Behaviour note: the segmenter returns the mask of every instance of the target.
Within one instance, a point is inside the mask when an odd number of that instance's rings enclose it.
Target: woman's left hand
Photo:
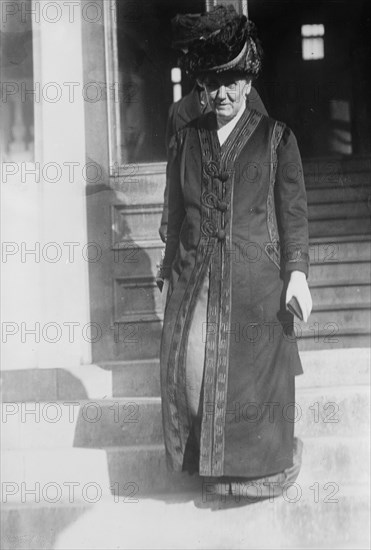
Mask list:
[[[298,271],[292,271],[288,285],[286,295],[286,306],[290,299],[294,296],[298,301],[303,314],[303,319],[306,323],[312,310],[312,300],[310,291],[307,282],[305,273]]]
[[[164,314],[166,307],[167,297],[169,289],[169,279],[164,279],[162,290],[162,297],[161,295],[162,301],[162,310]]]

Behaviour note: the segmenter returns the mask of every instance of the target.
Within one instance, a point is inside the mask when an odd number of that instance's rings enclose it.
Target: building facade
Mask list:
[[[158,355],[162,320],[161,297],[154,280],[163,247],[158,231],[162,209],[166,164],[165,134],[168,109],[172,101],[191,89],[192,83],[176,69],[177,55],[171,48],[171,19],[177,12],[201,12],[222,0],[97,0],[91,1],[5,0],[1,2],[2,38],[2,370],[3,398],[8,407],[9,450],[25,454],[29,447],[22,447],[15,412],[20,404],[77,400],[123,399],[133,397],[158,399],[153,417],[160,419]],[[298,327],[302,351],[369,347],[370,329],[370,287],[369,274],[370,234],[371,116],[369,59],[370,3],[359,0],[274,2],[262,0],[225,0],[256,22],[265,52],[263,75],[255,84],[271,117],[287,122],[296,135],[304,160],[309,203],[312,256],[311,286],[315,305],[310,325]],[[135,438],[122,441],[122,445],[150,441],[149,427],[138,424]],[[104,447],[107,443],[82,437],[78,444],[74,432],[75,447]],[[335,373],[342,360],[325,359]],[[143,482],[146,491],[154,482],[153,471]],[[135,458],[127,468],[135,479]],[[324,372],[318,377],[325,385],[330,376]]]
[[[171,50],[170,20],[178,11],[200,12],[213,4],[202,0],[154,0],[137,3],[123,0],[57,4],[42,2],[3,2],[2,12],[4,40],[3,95],[4,130],[3,199],[4,283],[11,282],[15,292],[5,293],[5,368],[37,368],[56,364],[76,366],[96,362],[154,358],[161,325],[160,297],[152,279],[163,248],[156,233],[162,205],[165,164],[165,135],[167,111],[179,83],[184,95],[192,84],[180,75],[181,82],[172,82],[172,70],[176,65],[176,52]],[[251,1],[235,3],[238,10],[245,10],[258,25],[265,49],[264,73],[256,85],[272,117],[284,120],[296,134],[303,156],[320,170],[335,173],[343,160],[364,163],[370,153],[369,125],[370,118],[367,35],[369,23],[366,2],[339,2],[335,11],[327,2],[295,2],[287,9],[286,4]],[[328,168],[318,166],[321,159],[328,163]]]

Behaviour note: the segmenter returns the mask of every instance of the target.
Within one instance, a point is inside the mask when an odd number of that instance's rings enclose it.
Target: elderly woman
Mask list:
[[[292,479],[296,445],[294,440],[295,400],[295,377],[302,369],[293,328],[293,316],[286,306],[293,297],[306,322],[312,306],[306,279],[308,274],[308,231],[306,195],[298,146],[291,130],[284,124],[246,107],[246,98],[250,92],[252,79],[258,75],[261,67],[261,50],[253,23],[233,10],[222,6],[203,16],[176,16],[175,32],[199,36],[181,59],[181,65],[204,89],[212,110],[176,133],[171,142],[168,165],[169,195],[168,231],[162,275],[165,281],[163,292],[167,294],[161,349],[161,375],[163,422],[168,465],[174,471],[196,471],[217,483],[228,483],[230,489],[250,480],[272,480],[274,488]]]

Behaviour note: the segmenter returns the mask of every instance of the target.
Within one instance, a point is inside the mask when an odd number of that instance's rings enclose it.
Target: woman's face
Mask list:
[[[219,122],[223,125],[234,118],[245,103],[246,97],[250,92],[251,88],[251,81],[245,78],[241,78],[240,74],[230,72],[223,74],[208,74],[202,79],[201,83],[205,89],[210,105],[216,114]]]

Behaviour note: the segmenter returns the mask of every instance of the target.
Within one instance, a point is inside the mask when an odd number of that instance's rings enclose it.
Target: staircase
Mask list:
[[[297,323],[297,334],[300,340],[299,345],[300,350],[360,347],[370,346],[371,326],[370,320],[371,296],[371,167],[369,159],[358,161],[307,162],[304,166],[309,212],[310,254],[311,266],[309,280],[314,306],[308,325]]]
[[[3,514],[2,545],[3,549],[69,548],[366,548],[368,544],[369,462],[370,302],[370,256],[371,252],[369,202],[371,172],[369,160],[332,163],[305,164],[310,217],[311,263],[310,284],[315,304],[309,324],[296,326],[305,375],[297,378],[295,433],[304,441],[303,468],[297,481],[299,493],[289,492],[284,499],[228,509],[216,514],[223,502],[209,503],[200,479],[195,476],[169,474],[166,469],[162,435],[158,361],[154,359],[102,363],[94,369],[21,371],[3,372],[3,399],[2,440],[5,451],[2,466]],[[36,414],[26,414],[33,407]]]

